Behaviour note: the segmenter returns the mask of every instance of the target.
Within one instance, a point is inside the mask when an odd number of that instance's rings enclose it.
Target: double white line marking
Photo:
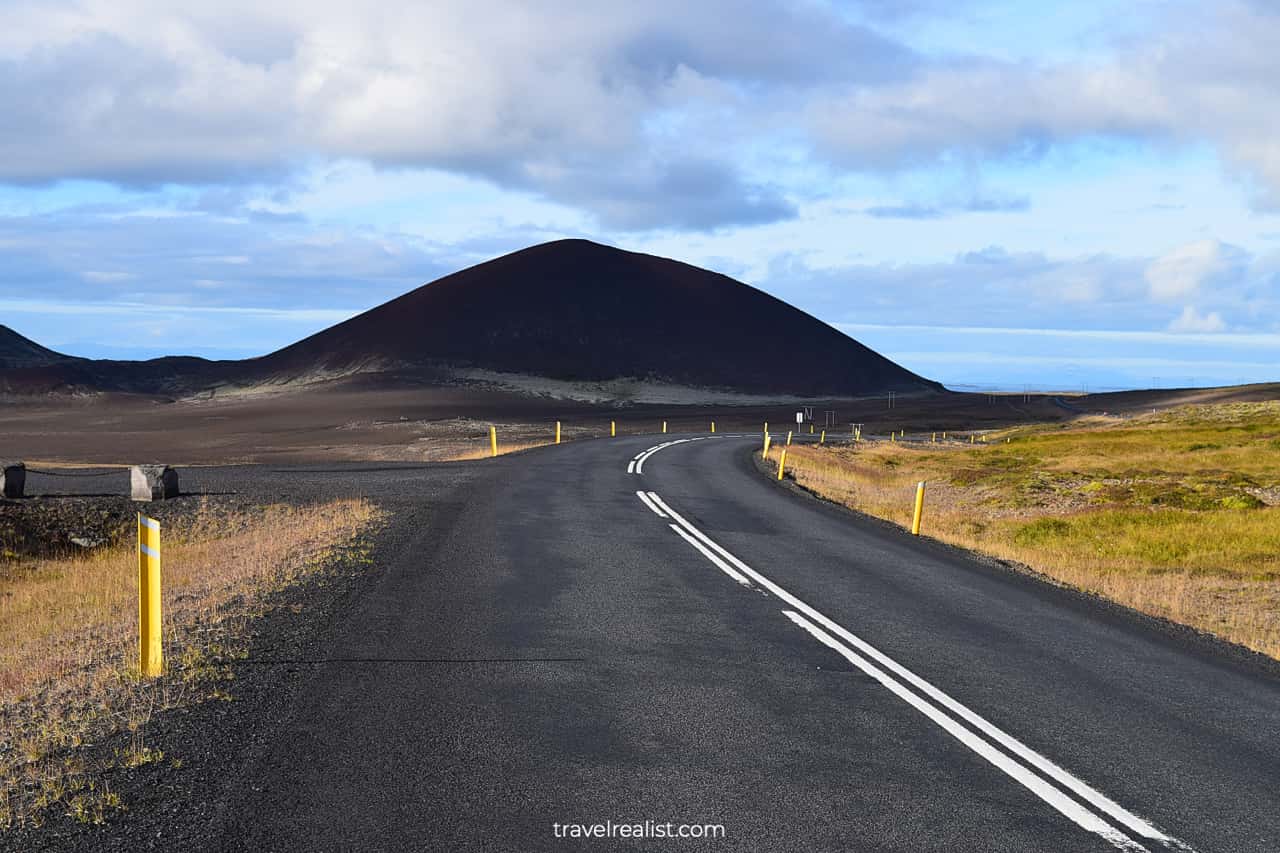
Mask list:
[[[688,438],[669,441],[649,448],[638,454],[630,460],[627,469],[627,474],[643,474],[643,464],[652,455],[664,449],[675,445],[702,440],[711,436],[700,436],[693,438]]]
[[[891,691],[956,739],[1084,829],[1097,834],[1118,849],[1135,853],[1150,850],[1125,831],[1168,849],[1192,852],[1192,848],[1136,815],[1015,738],[751,568],[691,524],[653,492],[635,492],[642,502],[659,517],[672,520],[671,528],[735,581],[751,588],[753,582],[782,600],[790,609],[782,611],[788,619]]]

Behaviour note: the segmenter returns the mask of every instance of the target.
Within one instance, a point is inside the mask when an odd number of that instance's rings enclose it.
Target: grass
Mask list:
[[[165,676],[150,681],[138,678],[136,560],[132,545],[100,549],[83,556],[0,563],[0,830],[40,824],[59,811],[75,820],[98,823],[127,806],[108,785],[112,773],[164,762],[179,768],[182,759],[166,756],[146,743],[147,725],[156,712],[213,699],[230,699],[233,674],[226,662],[247,656],[249,628],[269,594],[333,564],[340,555],[368,562],[367,549],[359,535],[377,521],[378,510],[366,500],[343,500],[305,507],[271,506],[228,515],[199,511],[187,529],[164,531]],[[122,738],[128,743],[108,754],[93,745]]]
[[[1193,406],[1126,420],[1093,418],[1066,424],[1035,425],[988,434],[988,442],[970,445],[966,434],[944,443],[872,442],[857,446],[791,447],[786,460],[799,485],[852,507],[908,527],[917,480],[928,481],[923,534],[1023,564],[1064,584],[1097,593],[1137,609],[1207,631],[1280,659],[1280,402]]]
[[[441,461],[463,461],[492,458],[492,451],[486,437],[484,447],[464,450],[447,457]],[[504,455],[538,447],[554,444],[554,440],[546,440],[542,441],[512,442],[504,443],[499,440],[498,449],[498,456]]]

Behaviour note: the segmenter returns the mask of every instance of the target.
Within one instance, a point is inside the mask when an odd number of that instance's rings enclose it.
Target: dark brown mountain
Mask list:
[[[378,374],[421,381],[448,377],[454,368],[473,368],[575,381],[645,379],[693,387],[762,394],[846,397],[884,390],[942,390],[940,386],[902,368],[821,321],[765,293],[725,276],[672,260],[620,250],[583,240],[562,240],[528,248],[449,275],[265,357],[238,362],[210,362],[198,359],[159,359],[146,362],[108,362],[66,358],[13,334],[9,345],[0,340],[0,357],[63,371],[72,385],[168,393],[226,384],[288,383]]]
[[[377,361],[388,367],[466,366],[572,380],[595,381],[626,377],[748,392],[843,396],[884,389],[917,390],[941,388],[888,360],[826,324],[765,293],[723,275],[664,258],[624,251],[583,240],[562,240],[528,248],[452,274],[259,360],[259,368],[274,376],[300,375],[308,371],[344,372],[364,369]]]

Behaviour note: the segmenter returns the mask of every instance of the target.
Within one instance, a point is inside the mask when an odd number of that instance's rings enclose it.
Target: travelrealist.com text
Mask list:
[[[555,838],[611,839],[616,838],[653,839],[718,839],[726,837],[724,826],[719,824],[679,824],[647,820],[639,822],[626,822],[616,823],[612,821],[590,824],[568,823],[553,823],[552,827]]]

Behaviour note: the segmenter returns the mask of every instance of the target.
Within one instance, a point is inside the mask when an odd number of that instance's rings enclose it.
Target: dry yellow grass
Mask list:
[[[1191,407],[1123,422],[1092,420],[1077,424],[1021,428],[994,435],[989,445],[968,445],[966,436],[951,444],[865,443],[856,447],[792,447],[787,455],[788,468],[800,485],[833,500],[906,527],[910,522],[916,481],[928,481],[923,534],[1025,565],[1063,584],[1093,592],[1139,610],[1196,627],[1280,659],[1280,403]]]
[[[441,461],[463,461],[492,458],[492,452],[487,439],[483,447],[466,449],[446,457]],[[553,444],[551,440],[545,441],[535,441],[504,443],[499,440],[498,451],[499,456],[548,445]]]
[[[264,596],[332,563],[339,548],[350,558],[367,560],[367,554],[350,552],[358,534],[373,524],[379,512],[365,500],[344,500],[306,507],[271,506],[229,517],[200,512],[188,529],[164,531],[165,677],[144,681],[137,678],[137,591],[135,551],[131,546],[109,548],[81,557],[6,564],[0,584],[0,829],[43,821],[50,809],[62,809],[80,820],[99,821],[123,803],[101,783],[102,772],[112,766],[136,766],[165,758],[145,744],[145,723],[155,711],[209,699],[228,698],[229,668],[219,662],[245,654],[248,622],[260,611]],[[130,743],[105,765],[84,747],[124,731],[131,732]]]

